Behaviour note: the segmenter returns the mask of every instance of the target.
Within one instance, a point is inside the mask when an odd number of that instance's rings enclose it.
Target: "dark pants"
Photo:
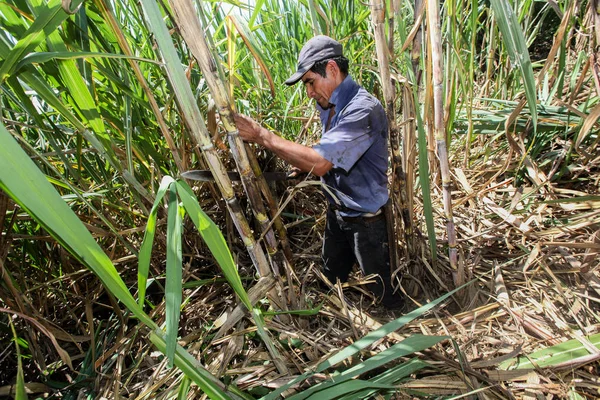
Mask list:
[[[368,218],[361,217],[353,218],[343,217],[329,206],[327,217],[322,254],[324,265],[324,274],[333,284],[338,279],[342,282],[346,282],[354,265],[357,261],[364,275],[377,274],[376,282],[367,286],[374,295],[383,300],[384,305],[394,303],[399,296],[392,296],[391,279],[386,221],[384,214]]]

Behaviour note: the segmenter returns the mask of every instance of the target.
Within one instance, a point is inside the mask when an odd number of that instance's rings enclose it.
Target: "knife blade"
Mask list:
[[[207,182],[215,180],[210,170],[192,170],[181,173],[182,178],[198,181],[202,181]],[[263,175],[267,181],[283,181],[289,179],[295,179],[295,177],[288,177],[289,174],[286,172],[263,172]],[[241,179],[239,173],[234,171],[227,171],[227,175],[231,181],[240,181]]]

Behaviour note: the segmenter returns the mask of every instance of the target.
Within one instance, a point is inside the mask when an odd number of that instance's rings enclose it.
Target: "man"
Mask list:
[[[341,44],[327,36],[316,36],[308,41],[301,50],[298,60],[297,70],[285,83],[291,86],[302,80],[309,97],[314,99],[321,118],[323,133],[319,144],[309,147],[282,138],[269,131],[247,116],[236,114],[235,119],[240,135],[244,140],[257,143],[269,149],[296,168],[320,176],[329,205],[322,254],[324,265],[324,275],[334,284],[338,278],[341,282],[346,282],[353,266],[356,261],[365,275],[378,274],[377,283],[370,284],[369,288],[387,308],[399,308],[402,303],[401,297],[393,294],[391,280],[386,223],[382,208],[388,200],[387,177],[388,154],[387,145],[388,126],[384,110],[380,102],[352,80],[348,73],[348,61],[343,55]]]

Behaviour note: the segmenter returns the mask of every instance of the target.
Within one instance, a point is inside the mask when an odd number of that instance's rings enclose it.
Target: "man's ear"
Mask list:
[[[339,68],[336,62],[332,60],[329,60],[327,64],[326,69],[327,73],[331,75],[332,78],[336,77],[339,72]]]

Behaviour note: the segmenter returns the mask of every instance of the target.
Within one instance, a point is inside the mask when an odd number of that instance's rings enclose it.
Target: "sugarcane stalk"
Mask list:
[[[171,0],[170,2],[181,34],[201,68],[204,77],[215,102],[228,135],[228,139],[233,157],[236,163],[241,180],[249,199],[252,210],[265,235],[265,240],[270,257],[274,275],[279,276],[279,264],[282,264],[283,257],[278,257],[277,244],[273,230],[269,228],[269,223],[254,172],[251,167],[243,142],[234,123],[232,106],[224,84],[218,75],[216,62],[212,56],[194,7],[190,0]],[[256,321],[258,329],[275,365],[280,373],[284,374],[288,373],[287,367],[280,360],[280,355],[277,349],[265,331],[261,329],[262,324]],[[281,300],[279,306],[284,308],[286,304],[283,298],[279,298],[279,291],[275,288],[269,291],[269,299]],[[260,276],[269,276],[271,271],[265,271]],[[257,318],[257,313],[252,309],[253,318]],[[254,239],[250,231],[248,237]],[[252,247],[259,247],[255,242]]]
[[[467,115],[468,125],[467,136],[463,161],[463,166],[468,167],[469,166],[470,154],[470,150],[472,142],[474,125],[473,120],[473,110],[475,90],[474,89],[475,78],[476,40],[477,35],[473,31],[472,33],[470,43],[470,50],[468,68],[469,77],[468,80],[468,87],[470,88],[468,91]],[[471,0],[471,25],[472,29],[477,24],[478,12],[477,8],[479,3],[475,0]]]
[[[410,56],[412,71],[411,87],[405,85],[403,88],[403,109],[404,119],[403,152],[403,156],[407,197],[407,205],[410,215],[411,221],[414,221],[414,208],[413,206],[415,173],[414,171],[416,155],[417,109],[418,100],[413,92],[413,87],[418,96],[421,79],[420,61],[422,48],[423,31],[422,26],[423,26],[424,4],[422,0],[415,0],[414,5],[415,17],[414,15],[415,24],[418,24],[412,40]],[[432,252],[433,259],[435,259],[436,253]]]
[[[279,275],[280,271],[281,257],[277,256],[277,242],[273,230],[269,228],[270,224],[261,196],[257,181],[257,176],[252,166],[243,141],[239,136],[233,117],[233,107],[224,83],[219,77],[216,62],[210,50],[192,2],[188,0],[172,0],[171,4],[182,35],[187,44],[198,63],[216,104],[228,136],[229,144],[241,178],[242,183],[247,194],[255,217],[264,233],[267,247],[272,262],[275,275]],[[260,171],[259,166],[255,165],[256,170]]]
[[[254,152],[246,142],[246,152],[253,170],[257,178],[257,181],[264,199],[267,202],[268,210],[273,221],[273,225],[277,232],[283,251],[285,257],[291,268],[294,266],[293,259],[293,255],[285,226],[278,212],[278,206],[266,180],[263,175]]]
[[[383,91],[385,105],[389,128],[389,137],[392,153],[392,190],[394,203],[398,205],[399,211],[403,222],[407,253],[409,258],[414,257],[414,245],[412,231],[412,225],[407,207],[404,172],[403,172],[399,130],[396,122],[395,113],[395,89],[391,78],[389,60],[389,43],[386,39],[385,30],[385,4],[383,0],[372,0],[370,4],[374,35],[375,39],[377,56]],[[397,262],[396,243],[389,243],[390,247],[393,247],[392,256],[392,271],[395,271]]]
[[[411,63],[415,78],[414,83],[418,88],[420,86],[421,78],[421,71],[419,67],[420,59],[421,55],[423,35],[422,32],[422,22],[414,36],[411,52]],[[423,0],[415,0],[414,6],[415,14],[419,9],[423,13]],[[417,15],[415,15],[415,20],[417,19]]]
[[[177,19],[184,21],[181,32],[203,72],[210,91],[216,103],[228,136],[228,140],[245,189],[248,194],[254,214],[264,233],[269,254],[274,257],[277,252],[277,243],[272,230],[266,228],[270,225],[265,208],[260,197],[260,191],[269,205],[274,205],[273,216],[276,212],[276,206],[271,193],[250,147],[244,144],[239,137],[233,118],[233,103],[223,81],[219,76],[216,62],[210,50],[199,21],[195,13],[192,2],[188,0],[174,0],[172,4]],[[291,251],[286,232],[280,217],[276,217],[275,226],[282,227],[278,231],[280,238],[287,246],[288,263],[292,263]]]
[[[455,227],[453,219],[451,192],[451,177],[450,173],[446,139],[446,131],[444,122],[443,91],[442,79],[443,81],[442,55],[441,36],[438,3],[436,0],[427,0],[427,9],[428,29],[431,54],[432,87],[433,95],[433,110],[434,114],[433,123],[434,134],[436,145],[438,158],[440,162],[440,171],[442,179],[443,199],[444,210],[446,221],[448,241],[450,265],[452,269],[456,286],[460,286],[463,282],[464,278],[464,271],[459,270],[457,259],[457,245]]]
[[[189,129],[187,131],[193,144],[200,149],[215,179],[216,184],[225,200],[234,224],[240,235],[256,268],[261,276],[270,276],[272,273],[265,255],[261,247],[255,241],[248,222],[243,213],[233,190],[233,186],[219,157],[213,145],[209,134],[195,99],[180,63],[170,36],[163,20],[157,4],[152,0],[142,0],[141,4],[145,11],[149,27],[155,36],[167,74],[180,108],[182,116]],[[274,302],[279,300],[274,298]]]
[[[429,153],[427,135],[425,131],[426,127],[421,113],[417,108],[417,104],[420,104],[418,80],[416,76],[417,72],[409,70],[411,77],[411,84],[405,86],[403,103],[404,119],[408,126],[405,130],[405,140],[404,153],[407,176],[411,178],[406,180],[410,185],[410,193],[414,193],[414,171],[415,161],[418,153],[418,168],[420,176],[426,178],[420,179],[421,192],[422,196],[423,214],[425,220],[432,262],[437,262],[437,249],[434,220],[432,208],[430,182]],[[418,277],[422,272],[416,265],[411,272]],[[420,9],[418,20],[421,20],[424,13],[423,2]],[[428,97],[426,95],[423,110],[428,110]],[[413,67],[419,69],[420,64],[417,57],[417,62],[413,63]],[[418,285],[413,285],[415,296],[419,289]],[[418,22],[418,31],[421,31],[421,22]],[[422,41],[418,40],[417,45],[421,45]],[[416,61],[413,55],[410,61]]]
[[[406,194],[406,205],[409,215],[409,220],[414,222],[414,195],[415,191],[414,186],[415,179],[416,153],[416,110],[414,97],[412,92],[413,88],[408,83],[402,84],[402,110],[404,123],[402,139],[402,156],[404,169],[404,186]],[[414,231],[412,236],[414,241]]]

